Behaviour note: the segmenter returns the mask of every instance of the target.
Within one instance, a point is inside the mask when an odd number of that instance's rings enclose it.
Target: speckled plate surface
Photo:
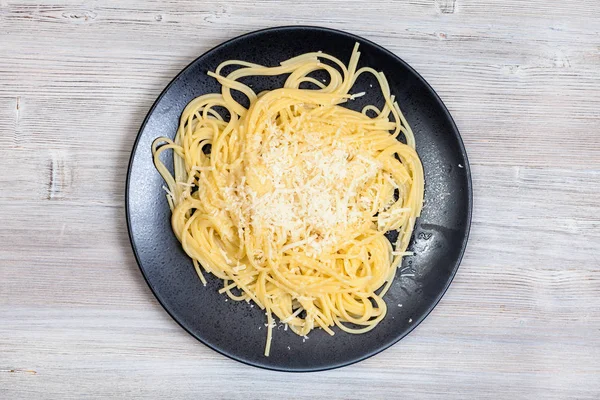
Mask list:
[[[202,55],[177,75],[157,99],[139,131],[130,160],[126,191],[126,210],[130,238],[137,261],[148,284],[163,307],[185,330],[208,346],[229,357],[254,366],[287,371],[314,371],[339,367],[359,361],[386,349],[413,330],[433,309],[448,287],[457,270],[467,242],[471,216],[472,196],[469,166],[460,135],[447,109],[434,91],[417,72],[392,53],[369,41],[345,32],[315,27],[280,27],[249,33],[222,44]],[[239,59],[270,66],[302,53],[322,50],[347,62],[356,41],[360,43],[361,58],[359,66],[367,65],[384,72],[414,133],[425,173],[425,205],[409,247],[416,255],[406,258],[385,300],[388,306],[388,316],[373,330],[363,335],[351,335],[338,330],[333,337],[320,330],[312,332],[307,341],[288,330],[275,329],[270,357],[263,356],[266,336],[265,315],[261,310],[243,302],[226,301],[226,296],[216,293],[222,282],[211,277],[204,288],[196,275],[192,264],[172,232],[170,224],[170,211],[162,189],[163,181],[152,164],[151,143],[157,137],[166,135],[174,138],[181,112],[190,100],[202,94],[221,91],[217,82],[205,74],[224,60]],[[352,108],[360,109],[366,104],[383,104],[375,82],[360,78],[352,91],[368,93],[350,104]],[[256,92],[281,86],[285,77],[261,77],[250,80]],[[167,158],[166,165],[170,165],[173,159]]]

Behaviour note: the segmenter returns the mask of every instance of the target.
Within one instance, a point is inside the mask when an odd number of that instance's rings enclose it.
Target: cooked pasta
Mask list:
[[[206,284],[205,271],[224,281],[220,292],[234,300],[252,302],[265,311],[268,326],[265,355],[269,355],[273,330],[279,320],[298,335],[305,336],[317,327],[333,335],[333,326],[350,333],[364,333],[374,328],[387,314],[383,297],[389,288],[408,246],[415,222],[422,209],[424,182],[422,166],[416,151],[414,136],[391,92],[385,75],[369,67],[358,68],[360,53],[356,44],[347,66],[335,57],[321,52],[307,53],[270,67],[234,60],[226,61],[207,74],[221,84],[221,93],[206,94],[192,100],[183,112],[175,138],[160,137],[152,144],[155,166],[166,182],[167,200],[172,211],[172,229],[190,258],[201,281]],[[347,108],[343,104],[363,94],[349,94],[361,74],[373,74],[386,103],[380,108],[369,104],[360,113]],[[245,77],[287,75],[284,86],[258,93],[240,80]],[[169,149],[174,153],[173,176],[160,159],[161,153]],[[234,91],[243,94],[249,102],[248,109],[234,98]],[[391,230],[399,231],[397,242],[392,244],[384,235]],[[325,71],[330,78],[324,82],[313,77],[315,71]],[[238,67],[232,72],[224,75],[223,68]]]

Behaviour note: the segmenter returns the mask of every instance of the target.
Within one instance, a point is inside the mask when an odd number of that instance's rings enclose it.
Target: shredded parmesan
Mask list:
[[[286,318],[280,321],[285,324],[286,324],[292,320],[294,318],[299,315],[302,311],[301,307],[292,314]]]
[[[374,179],[383,167],[380,162],[353,144],[338,140],[333,135],[310,131],[310,114],[296,116],[283,128],[270,120],[265,127],[266,137],[262,139],[258,134],[249,139],[250,150],[258,156],[258,166],[251,172],[256,175],[261,186],[257,189],[250,181],[231,182],[225,191],[228,211],[245,226],[249,225],[256,231],[265,231],[274,241],[276,236],[285,235],[287,244],[282,249],[283,253],[302,246],[310,250],[306,255],[317,256],[325,249],[335,245],[348,230],[358,228],[367,212],[371,210],[373,200],[363,195],[358,196],[359,190]],[[305,145],[299,146],[299,141]]]
[[[167,195],[171,197],[171,199],[175,199],[175,197],[173,193],[164,185],[163,184],[162,188],[166,193]]]

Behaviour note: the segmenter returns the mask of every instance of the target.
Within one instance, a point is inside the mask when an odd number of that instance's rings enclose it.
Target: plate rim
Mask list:
[[[349,32],[337,29],[312,25],[284,25],[265,28],[244,33],[224,41],[209,49],[194,59],[173,77],[157,97],[145,117],[136,135],[128,162],[125,189],[125,214],[129,241],[138,267],[146,283],[164,311],[182,328],[191,336],[207,347],[228,358],[247,365],[273,371],[288,372],[314,372],[331,370],[351,365],[369,358],[393,346],[413,331],[422,323],[439,303],[446,293],[454,279],[462,262],[467,247],[472,221],[473,197],[472,180],[470,166],[463,140],[452,116],[436,91],[415,69],[394,53],[382,46],[368,39]],[[158,104],[171,87],[185,71],[201,59],[213,52],[231,43],[267,32],[271,32],[295,30],[306,30],[306,29],[341,35],[364,42],[385,53],[399,62],[406,68],[431,91],[436,102],[441,108],[446,118],[450,121],[452,133],[457,141],[461,155],[464,159],[465,163],[464,167],[467,180],[467,209],[465,233],[457,260],[445,285],[431,305],[421,317],[416,319],[408,329],[389,343],[381,346],[352,360],[319,367],[281,367],[258,362],[250,361],[211,344],[195,334],[172,314],[144,271],[133,236],[129,203],[129,197],[132,165],[137,152],[140,139],[149,119],[154,112]]]

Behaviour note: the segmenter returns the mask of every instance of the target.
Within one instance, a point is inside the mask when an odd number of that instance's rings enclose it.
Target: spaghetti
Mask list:
[[[205,271],[224,281],[221,292],[238,301],[255,302],[266,314],[268,328],[265,355],[269,355],[273,330],[277,319],[298,335],[305,336],[315,328],[321,328],[333,336],[333,326],[350,333],[364,333],[374,328],[386,315],[385,295],[406,252],[416,219],[420,214],[423,201],[424,178],[413,135],[394,98],[384,74],[369,67],[358,68],[359,52],[357,43],[347,65],[331,55],[320,52],[302,54],[272,68],[237,60],[225,61],[208,74],[221,84],[222,92],[200,96],[185,106],[175,138],[159,137],[152,145],[155,166],[166,182],[167,199],[172,212],[172,229],[191,259],[200,280],[206,285]],[[385,103],[381,109],[369,104],[359,113],[341,105],[363,94],[349,94],[360,74],[372,74],[378,81]],[[250,76],[272,76],[289,74],[282,88],[258,93],[239,79]],[[161,153],[169,149],[174,153],[174,176],[160,160]],[[234,99],[233,90],[242,93],[250,101],[248,109]],[[325,83],[310,76],[314,71],[326,71],[330,80]],[[390,230],[397,230],[400,234],[394,245],[383,235]],[[221,72],[231,65],[239,68],[226,75]],[[301,86],[312,85],[317,89],[306,89]],[[400,134],[407,144],[398,140]]]

